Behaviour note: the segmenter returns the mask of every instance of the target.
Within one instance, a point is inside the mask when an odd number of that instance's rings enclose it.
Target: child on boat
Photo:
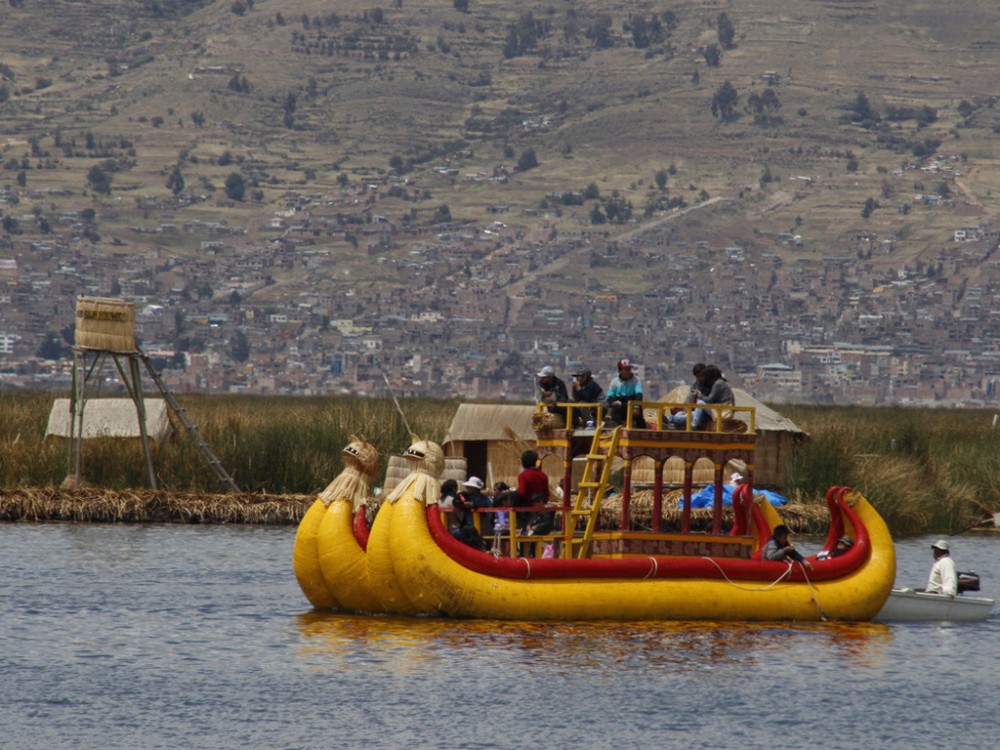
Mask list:
[[[801,564],[807,569],[812,569],[812,565],[796,550],[789,539],[790,531],[784,524],[779,524],[774,529],[771,537],[765,545],[762,554],[763,560],[783,561],[792,560]]]

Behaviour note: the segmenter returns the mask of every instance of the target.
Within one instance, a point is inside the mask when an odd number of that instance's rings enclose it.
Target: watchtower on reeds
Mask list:
[[[129,395],[136,407],[139,428],[150,484],[156,490],[157,482],[146,426],[146,415],[139,363],[144,366],[171,409],[182,423],[220,481],[231,491],[239,492],[239,488],[214,455],[196,427],[136,342],[134,305],[126,300],[83,296],[77,299],[75,333],[73,378],[70,405],[72,420],[68,449],[70,470],[68,477],[76,487],[81,483],[85,405],[89,396],[88,385],[99,387],[102,371],[109,359],[114,364]]]

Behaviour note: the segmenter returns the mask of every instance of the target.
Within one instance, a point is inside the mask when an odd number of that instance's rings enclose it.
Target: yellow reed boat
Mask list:
[[[489,552],[464,544],[448,531],[447,512],[438,507],[438,479],[443,460],[439,445],[417,440],[407,452],[415,470],[383,501],[370,531],[347,513],[338,515],[337,544],[318,543],[323,584],[337,602],[316,608],[381,613],[517,620],[870,620],[883,608],[895,578],[894,544],[883,520],[863,495],[845,487],[832,487],[827,494],[830,522],[824,551],[831,552],[838,538],[847,533],[856,540],[846,554],[805,558],[809,564],[762,560],[763,548],[781,517],[762,495],[754,495],[752,485],[754,438],[752,407],[746,407],[746,431],[724,432],[721,416],[710,431],[639,429],[629,423],[612,429],[581,430],[547,425],[538,429],[538,452],[561,456],[566,470],[561,484],[570,489],[561,505],[512,509],[512,515],[542,510],[556,514],[556,528],[550,534],[528,537],[518,534],[516,517]],[[652,529],[634,529],[629,514],[631,461],[638,456],[653,457],[659,478],[664,461],[678,455],[685,461],[684,504],[678,529],[661,529],[663,487],[658,478],[654,484]],[[692,529],[690,500],[693,465],[700,458],[710,458],[716,467],[716,494],[710,530]],[[612,524],[600,513],[614,459],[625,461],[620,518]],[[734,458],[746,464],[747,481],[734,491],[732,521],[724,520],[721,489],[723,468]],[[571,462],[583,441],[586,467],[576,487],[571,487]],[[344,591],[343,578],[349,579],[356,595],[352,600]],[[661,414],[677,404],[654,404]]]

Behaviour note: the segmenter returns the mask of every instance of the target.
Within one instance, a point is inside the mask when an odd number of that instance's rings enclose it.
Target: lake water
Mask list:
[[[996,614],[982,624],[534,624],[312,614],[290,569],[294,528],[285,527],[16,524],[0,526],[0,744],[5,750],[238,748],[242,750],[293,748],[775,748],[984,748],[997,746],[996,706],[1000,677],[1000,625]],[[987,596],[1000,592],[1000,538],[965,535],[951,539],[959,568],[979,571]],[[929,537],[899,543],[899,583],[922,585],[932,562]]]

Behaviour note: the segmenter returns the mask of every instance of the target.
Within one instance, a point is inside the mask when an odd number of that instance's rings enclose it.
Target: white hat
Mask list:
[[[947,552],[950,550],[949,541],[942,539],[934,543],[931,547],[943,551]]]
[[[731,474],[730,481],[733,485],[741,482],[745,479],[739,472],[735,472]]]
[[[477,477],[472,476],[463,483],[463,486],[472,487],[479,490],[483,489],[484,485],[483,481]]]
[[[551,366],[545,366],[537,373],[537,377],[542,378],[540,377],[554,376],[555,374],[554,368]]]

